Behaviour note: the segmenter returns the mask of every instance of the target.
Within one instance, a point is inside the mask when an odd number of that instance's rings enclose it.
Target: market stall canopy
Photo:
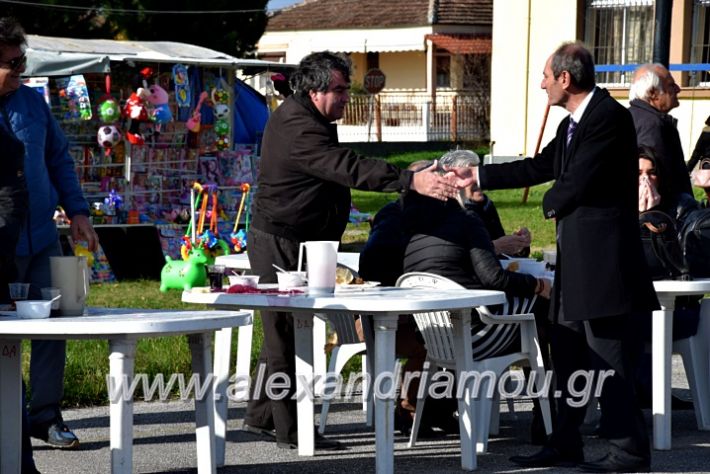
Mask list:
[[[203,66],[240,68],[252,68],[270,70],[293,66],[253,59],[240,59],[218,51],[190,44],[164,41],[128,41],[97,39],[80,39],[31,35],[27,35],[27,50],[28,64],[23,76],[60,76],[92,72],[110,72],[109,62],[158,62],[192,64]]]

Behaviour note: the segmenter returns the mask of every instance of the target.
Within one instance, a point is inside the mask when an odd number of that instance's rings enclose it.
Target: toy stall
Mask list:
[[[91,256],[95,280],[110,281],[114,278],[158,277],[167,255],[174,259],[185,258],[193,247],[201,247],[213,255],[244,251],[256,174],[258,170],[260,139],[269,113],[264,97],[235,76],[237,70],[245,68],[267,72],[290,66],[258,60],[241,60],[213,50],[185,43],[70,39],[28,35],[26,83],[44,96],[70,142],[70,151],[102,245],[102,250]],[[69,239],[68,243],[76,253],[87,252]],[[61,209],[56,217],[61,224]]]

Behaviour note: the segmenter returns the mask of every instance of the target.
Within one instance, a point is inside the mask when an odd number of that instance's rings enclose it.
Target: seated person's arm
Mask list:
[[[488,289],[504,291],[508,294],[515,296],[527,297],[531,297],[536,294],[540,294],[544,297],[549,298],[550,292],[550,284],[548,280],[544,279],[539,279],[527,274],[506,271],[501,266],[494,253],[489,250],[481,248],[470,248],[470,255],[474,271],[484,288]]]
[[[504,254],[513,255],[520,253],[525,248],[529,247],[531,243],[531,236],[529,230],[524,227],[510,235],[506,235],[492,241],[496,255]]]

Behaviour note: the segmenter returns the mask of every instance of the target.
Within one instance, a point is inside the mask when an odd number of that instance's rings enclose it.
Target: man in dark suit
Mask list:
[[[588,472],[637,471],[650,469],[649,441],[642,413],[636,401],[632,380],[634,360],[640,350],[634,339],[633,314],[656,308],[658,304],[643,258],[637,223],[638,170],[634,124],[628,111],[614,100],[607,91],[595,86],[593,60],[590,53],[579,43],[566,43],[559,47],[546,62],[541,87],[547,91],[550,105],[562,106],[571,113],[559,126],[555,137],[537,156],[515,162],[482,167],[474,174],[483,188],[509,188],[534,185],[555,179],[554,183],[543,199],[544,216],[557,221],[557,261],[551,312],[553,327],[551,342],[553,365],[557,379],[558,414],[552,435],[542,450],[530,456],[515,456],[510,460],[524,467],[577,466]],[[586,408],[570,405],[572,389],[579,389],[579,382],[569,387],[578,370],[594,370],[596,383],[601,372],[613,370],[613,375],[604,380],[600,400],[602,411],[602,428],[610,443],[609,454],[594,462],[584,462],[583,443],[579,430]]]

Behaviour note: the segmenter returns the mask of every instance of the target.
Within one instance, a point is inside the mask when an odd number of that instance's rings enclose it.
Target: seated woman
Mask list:
[[[663,180],[658,171],[654,148],[640,144],[638,151],[639,159],[639,213],[652,210],[660,210],[669,215],[673,220],[677,220],[678,216],[689,209],[694,209],[697,205],[692,196],[684,193],[674,196],[669,193],[667,184]],[[676,297],[673,321],[673,340],[685,339],[696,334],[699,320],[700,297]],[[637,391],[642,407],[650,407],[651,399],[651,354],[645,353],[640,360],[637,376]],[[646,343],[651,341],[651,322],[650,315],[646,315],[640,325],[641,333]],[[692,404],[683,401],[674,397],[672,401],[674,408],[692,408]]]
[[[464,207],[465,192],[461,193],[457,198],[443,202],[409,191],[402,199],[402,226],[408,238],[404,259],[404,272],[418,271],[434,273],[448,278],[469,289],[488,289],[505,291],[510,296],[531,297],[537,294],[549,299],[551,287],[550,280],[504,270],[496,257],[493,244],[482,220],[474,213],[466,211]],[[520,335],[516,325],[488,325],[480,321],[478,314],[474,312],[472,323],[473,355],[476,360],[510,353]],[[445,154],[440,161],[442,167],[464,167],[475,166],[478,162],[477,154],[466,150],[459,150]]]

